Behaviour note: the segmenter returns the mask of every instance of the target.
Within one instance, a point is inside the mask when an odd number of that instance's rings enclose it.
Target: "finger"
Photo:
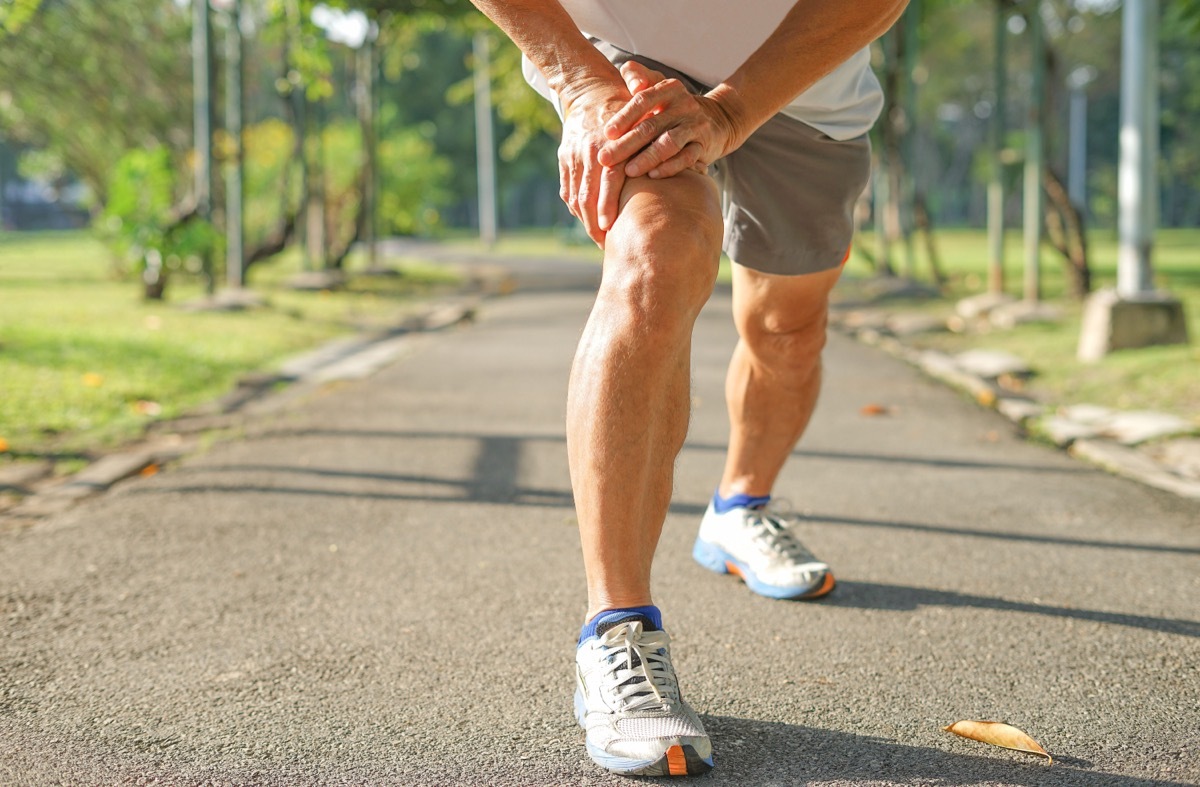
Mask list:
[[[600,229],[606,232],[611,228],[617,217],[619,209],[619,198],[625,179],[623,171],[619,168],[604,167],[601,173],[599,184],[598,211],[598,222]]]
[[[565,160],[560,155],[559,164],[559,168],[560,188],[559,195],[564,204],[570,205],[570,173],[569,168]]]
[[[626,164],[624,173],[629,177],[637,177],[650,172],[680,153],[690,140],[686,139],[686,132],[678,126],[669,129],[660,135],[645,149]]]
[[[598,207],[602,167],[585,160],[579,177],[576,197],[578,211],[576,215],[580,218],[589,237],[598,244],[603,244],[604,233],[599,226]]]
[[[567,205],[572,215],[579,217],[579,207],[578,205],[579,193],[578,183],[579,175],[578,169],[573,161],[568,161],[567,168]]]
[[[664,178],[673,176],[685,170],[694,168],[698,164],[703,148],[696,140],[685,145],[678,154],[663,162],[647,173],[650,178]],[[700,172],[706,172],[708,167],[701,165]]]
[[[603,165],[611,167],[617,166],[647,147],[675,121],[677,114],[668,110],[645,118],[620,138],[607,143],[600,149],[599,160]]]
[[[639,92],[605,124],[605,134],[610,139],[617,139],[626,133],[649,113],[668,104],[670,100],[688,94],[680,81],[673,79],[666,79]]]
[[[634,95],[665,79],[664,74],[635,61],[627,61],[622,65],[620,70],[630,94]]]

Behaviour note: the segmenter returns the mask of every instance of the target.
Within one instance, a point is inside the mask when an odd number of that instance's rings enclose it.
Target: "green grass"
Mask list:
[[[178,305],[203,295],[196,279],[182,276],[169,284],[167,302],[144,302],[136,279],[116,274],[109,252],[87,233],[0,234],[0,439],[7,443],[9,457],[85,452],[134,437],[154,417],[172,417],[222,395],[246,371],[267,369],[289,355],[355,329],[392,324],[416,297],[453,282],[453,277],[437,267],[405,264],[400,277],[355,277],[345,290],[322,293],[292,292],[282,283],[300,267],[294,255],[251,269],[251,287],[268,299],[268,308],[237,313],[185,312]]]
[[[1082,305],[1066,297],[1065,267],[1058,256],[1044,249],[1041,259],[1043,297],[1065,313],[1062,323],[1022,326],[1010,331],[926,335],[910,341],[915,345],[954,353],[977,347],[1009,351],[1029,361],[1037,372],[1028,391],[1050,403],[1091,403],[1126,409],[1157,409],[1200,420],[1200,320],[1200,229],[1159,231],[1153,257],[1158,286],[1183,301],[1193,345],[1123,350],[1091,365],[1076,360]],[[957,299],[985,289],[987,258],[986,235],[980,230],[946,230],[937,234],[940,254],[949,280],[945,298],[931,301],[890,304],[884,308],[917,310],[949,316]],[[1094,288],[1115,285],[1117,244],[1111,232],[1097,232],[1089,237]],[[1019,297],[1021,291],[1021,261],[1024,257],[1018,234],[1006,238],[1006,290]],[[847,265],[850,276],[870,276],[870,268],[859,254]],[[922,255],[917,264],[918,277],[929,280],[928,268]],[[865,248],[873,249],[873,238],[864,237]]]

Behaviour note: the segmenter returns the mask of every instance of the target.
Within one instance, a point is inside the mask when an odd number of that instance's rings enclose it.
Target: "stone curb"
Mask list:
[[[856,325],[843,316],[830,318],[830,327],[863,343],[876,347],[920,369],[927,375],[969,395],[979,404],[997,411],[1027,434],[1044,437],[1074,456],[1114,473],[1185,498],[1200,500],[1200,481],[1178,474],[1166,465],[1140,450],[1097,435],[1095,430],[1065,418],[1047,414],[1048,406],[1000,386],[997,381],[963,370],[950,355],[936,351],[922,351],[906,346],[898,337],[885,333],[887,321],[876,316]]]

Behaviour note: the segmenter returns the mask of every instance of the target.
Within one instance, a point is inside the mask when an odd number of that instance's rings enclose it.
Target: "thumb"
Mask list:
[[[665,78],[663,74],[634,61],[628,61],[621,66],[620,72],[631,95],[635,95]]]

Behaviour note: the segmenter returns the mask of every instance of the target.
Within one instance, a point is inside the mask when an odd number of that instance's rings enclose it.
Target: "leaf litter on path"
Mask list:
[[[942,729],[962,737],[996,746],[1046,757],[1048,765],[1054,761],[1051,755],[1022,730],[1002,722],[963,720],[945,727]]]

